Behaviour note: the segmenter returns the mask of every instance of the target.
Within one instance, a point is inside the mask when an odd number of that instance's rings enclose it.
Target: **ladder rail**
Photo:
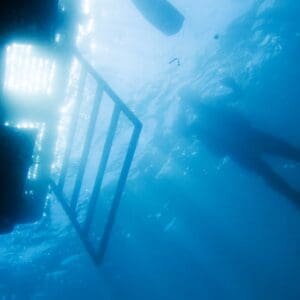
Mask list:
[[[77,174],[75,185],[72,196],[71,205],[72,209],[76,211],[78,199],[80,192],[84,175],[86,166],[90,151],[91,145],[92,145],[93,135],[96,125],[98,114],[99,109],[102,101],[103,94],[103,90],[101,86],[99,86],[96,95],[93,108],[92,113],[88,127],[87,135],[85,140],[83,152],[81,157],[80,162],[79,170]]]
[[[98,251],[97,249],[96,258],[97,262],[100,263],[103,259],[104,255],[109,243],[110,237],[120,203],[123,192],[127,179],[131,165],[138,143],[141,131],[141,126],[134,129],[132,134],[130,144],[128,148],[126,156],[117,185],[116,191],[113,199],[112,204],[106,224],[104,228],[104,232],[100,241]]]
[[[120,110],[115,106],[113,114],[111,121],[109,131],[105,143],[102,155],[98,169],[98,171],[94,185],[92,195],[90,201],[86,218],[84,227],[86,232],[88,232],[92,223],[92,218],[94,211],[96,207],[97,201],[99,198],[102,185],[109,158],[110,154],[110,150],[112,146],[115,135],[120,114]]]
[[[69,165],[72,148],[75,136],[75,128],[77,128],[80,110],[81,105],[84,91],[85,84],[87,76],[87,71],[83,70],[80,75],[79,84],[79,89],[74,106],[74,111],[70,126],[72,128],[71,129],[67,138],[67,147],[64,156],[63,160],[63,164],[61,174],[59,180],[59,184],[60,188],[63,188],[65,181],[66,176],[68,167]]]

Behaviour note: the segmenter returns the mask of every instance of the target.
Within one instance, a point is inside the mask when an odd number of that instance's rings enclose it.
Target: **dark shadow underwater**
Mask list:
[[[267,161],[265,157],[274,156],[297,162],[300,162],[300,149],[292,145],[286,141],[254,126],[239,110],[234,107],[233,100],[240,96],[240,92],[235,87],[230,86],[233,92],[228,98],[217,97],[210,99],[202,99],[196,92],[189,90],[183,91],[181,95],[180,116],[177,122],[176,128],[184,138],[188,138],[194,137],[208,149],[212,153],[219,157],[228,157],[243,169],[251,172],[259,176],[275,191],[281,194],[290,200],[300,208],[300,192],[289,184],[281,175],[277,173]]]

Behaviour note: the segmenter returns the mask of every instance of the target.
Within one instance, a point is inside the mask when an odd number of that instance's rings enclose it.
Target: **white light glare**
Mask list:
[[[83,3],[83,13],[86,15],[90,14],[91,9],[90,8],[90,1],[88,0],[84,0]]]
[[[29,45],[14,43],[6,47],[6,58],[5,75],[4,86],[7,91],[30,94],[39,94],[52,95],[56,66],[55,62],[41,55],[37,54],[33,46]]]

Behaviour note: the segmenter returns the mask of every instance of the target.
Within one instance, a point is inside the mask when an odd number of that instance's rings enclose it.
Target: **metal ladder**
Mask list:
[[[90,65],[76,49],[74,55],[81,68],[75,106],[70,122],[70,128],[66,141],[61,167],[58,175],[57,180],[51,179],[50,186],[55,196],[61,204],[69,218],[84,246],[96,265],[100,265],[103,260],[104,255],[107,248],[121,198],[137,146],[142,127],[142,124],[134,114],[115,93],[112,89]],[[116,179],[116,186],[112,193],[112,197],[106,219],[103,226],[103,230],[99,233],[92,235],[92,224],[97,216],[97,205],[102,199],[103,183],[119,123],[121,117],[126,119],[129,122],[131,129],[124,160],[121,163],[121,169],[119,175]],[[93,181],[93,186],[87,199],[85,199],[85,213],[83,218],[78,209],[84,177],[87,170],[87,163],[89,159],[94,136],[97,131],[97,121],[101,116],[99,109],[104,96],[112,103],[113,110],[109,121],[109,126],[104,138],[102,153],[98,153],[100,157],[96,175]],[[70,157],[71,153],[78,145],[74,142],[75,138],[75,128],[80,125],[78,121],[86,84],[87,77],[92,78],[96,85],[96,92],[93,100],[92,107],[87,123],[87,129],[82,141],[83,145],[77,169],[73,175],[75,179],[70,192],[67,194],[63,191],[66,187],[67,174],[71,169],[71,161]]]

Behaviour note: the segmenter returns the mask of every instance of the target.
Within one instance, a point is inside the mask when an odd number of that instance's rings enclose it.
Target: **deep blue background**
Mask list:
[[[179,114],[180,91],[184,88],[196,90],[203,100],[221,101],[231,93],[223,79],[234,80],[241,92],[235,104],[255,125],[299,147],[300,83],[300,3],[294,0],[263,0],[245,2],[224,0],[212,4],[208,1],[173,1],[186,17],[185,29],[176,36],[167,39],[143,20],[129,3],[115,0],[92,4],[93,31],[82,42],[82,50],[99,71],[104,75],[144,123],[144,131],[122,202],[110,245],[103,265],[98,272],[87,257],[58,204],[53,200],[51,222],[21,228],[11,236],[1,237],[0,264],[0,293],[3,299],[135,299],[204,299],[295,300],[300,298],[300,212],[291,202],[268,187],[260,177],[241,168],[228,158],[218,157],[208,151],[201,142],[177,136],[173,126]],[[276,170],[295,186],[299,187],[300,164],[275,158],[268,158]],[[179,58],[181,65],[168,63],[175,57]]]

